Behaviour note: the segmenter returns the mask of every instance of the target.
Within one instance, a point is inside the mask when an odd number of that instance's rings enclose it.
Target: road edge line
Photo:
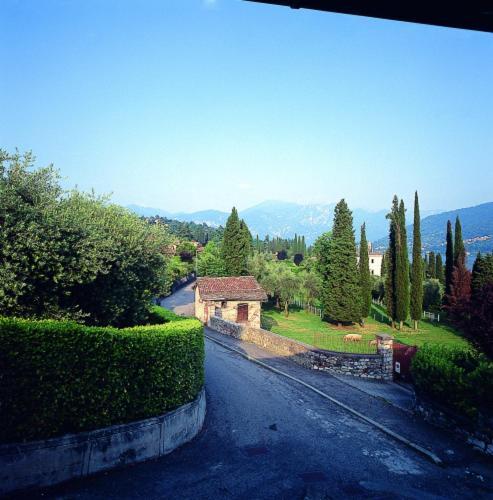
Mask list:
[[[267,364],[220,341],[214,338],[204,334],[205,338],[225,348],[238,354],[246,359],[255,363],[275,373],[279,374],[296,382],[302,385],[362,420],[375,427],[396,440],[405,445],[429,459],[437,465],[443,465],[442,461],[437,455],[404,437],[372,419],[364,415],[306,382]]]

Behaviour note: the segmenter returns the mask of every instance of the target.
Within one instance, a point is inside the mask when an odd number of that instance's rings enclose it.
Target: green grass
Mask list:
[[[284,313],[268,305],[263,307],[262,316],[262,327],[275,333],[323,349],[345,352],[360,353],[376,353],[376,347],[368,345],[370,341],[375,339],[375,333],[389,333],[398,341],[408,345],[422,346],[426,343],[456,346],[465,346],[469,343],[454,329],[441,323],[432,323],[427,320],[420,321],[418,330],[414,331],[411,324],[405,324],[402,331],[392,329],[388,323],[388,319],[383,308],[372,304],[372,317],[368,318],[364,327],[359,325],[343,326],[338,326],[321,320],[318,316],[291,306],[289,316],[285,317]],[[343,337],[349,333],[357,333],[363,336],[362,342],[350,343],[344,342]]]

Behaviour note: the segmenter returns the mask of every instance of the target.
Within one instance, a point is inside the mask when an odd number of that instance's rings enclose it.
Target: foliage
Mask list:
[[[368,245],[366,237],[366,232],[365,223],[361,227],[360,245],[359,252],[359,272],[361,296],[361,318],[365,319],[369,315],[371,307],[371,295],[372,287],[371,276],[369,266],[369,262]]]
[[[462,234],[462,230],[460,220],[457,215],[455,225],[455,230],[454,253],[454,266],[458,266],[461,262],[465,267],[465,262],[466,254]]]
[[[299,253],[297,253],[293,256],[293,260],[294,264],[298,266],[302,263],[303,259],[303,254]]]
[[[457,267],[455,265],[452,275],[452,280],[449,294],[446,298],[446,304],[445,308],[449,314],[450,319],[459,327],[464,327],[467,323],[469,315],[469,311],[471,296],[471,272],[467,270],[464,263],[464,259],[459,258]]]
[[[0,429],[0,441],[11,441],[41,439],[72,432],[78,432],[141,419],[161,414],[194,399],[204,384],[204,349],[203,328],[196,319],[174,321],[161,325],[135,327],[121,330],[110,327],[87,327],[73,322],[48,320],[36,321],[17,319],[0,319],[0,400],[2,404],[2,425]]]
[[[411,288],[410,307],[411,319],[414,319],[415,330],[418,326],[418,322],[421,318],[422,314],[423,300],[423,285],[422,281],[423,277],[423,263],[421,253],[421,243],[420,216],[418,194],[419,193],[415,192],[414,214],[413,235],[413,257],[411,275]],[[436,261],[433,257],[433,263]]]
[[[373,275],[371,278],[371,297],[376,300],[380,301],[384,300],[385,294],[385,278]]]
[[[173,283],[182,278],[186,277],[191,271],[188,264],[182,260],[179,256],[175,255],[170,259],[168,261],[166,269],[166,278],[167,288],[170,289]]]
[[[408,254],[404,203],[402,199],[400,201],[398,215],[398,225],[396,243],[396,266],[395,285],[396,309],[395,320],[399,322],[401,328],[403,321],[407,320],[409,312],[409,263]]]
[[[328,263],[327,270],[327,275],[323,277],[323,289],[322,298],[324,314],[333,321],[342,322],[350,322],[361,321],[361,294],[356,255],[356,248],[354,235],[352,214],[343,198],[335,207],[333,228],[329,246],[327,259]]]
[[[225,274],[228,276],[238,276],[247,274],[247,259],[251,252],[251,235],[244,221],[240,221],[238,217],[238,212],[234,206],[227,221],[221,248],[222,257],[224,262]]]
[[[209,276],[216,277],[225,276],[226,274],[224,263],[219,246],[215,243],[211,241],[204,248],[202,252],[198,254],[197,263],[197,272],[199,276]]]
[[[289,268],[285,266],[282,266],[281,271],[278,275],[278,283],[279,297],[280,301],[284,308],[285,315],[288,316],[289,314],[289,305],[290,301],[292,301],[299,291],[300,285],[300,281],[296,274]]]
[[[77,192],[64,193],[59,184],[59,175],[51,166],[32,171],[34,158],[31,153],[10,155],[0,151],[0,292],[0,308],[4,314],[22,317],[45,318],[71,318],[84,321],[89,324],[112,324],[118,326],[138,324],[145,319],[151,296],[163,293],[166,287],[165,273],[167,257],[166,251],[172,241],[164,227],[149,225],[123,208],[109,204],[107,199]]]
[[[493,407],[493,363],[487,361],[485,357],[471,348],[453,348],[436,345],[426,345],[419,349],[413,359],[411,369],[415,385],[418,392],[427,396],[437,402],[449,407],[455,411],[470,417],[475,417],[482,408],[490,411]]]
[[[307,270],[305,270],[300,274],[301,284],[301,293],[303,297],[307,304],[312,305],[319,299],[321,291],[322,283],[319,275],[315,272]]]
[[[441,307],[444,290],[444,288],[440,281],[436,279],[426,279],[423,285],[423,309],[430,312],[439,312]]]
[[[268,253],[258,252],[254,252],[248,259],[247,266],[248,274],[255,277],[255,278],[260,283],[271,269],[270,263],[272,263],[272,255]]]
[[[440,253],[437,253],[435,257],[435,277],[443,284],[445,284],[445,278],[442,257]]]
[[[277,259],[280,260],[280,261],[285,260],[288,258],[288,254],[287,254],[286,250],[283,249],[277,252]]]
[[[191,319],[186,317],[178,315],[172,311],[169,310],[157,305],[150,306],[150,309],[148,315],[147,324],[153,325],[160,324],[168,323],[172,321],[181,321],[187,319]]]
[[[451,294],[452,275],[454,268],[454,245],[453,241],[452,228],[450,220],[447,221],[446,244],[446,252],[445,275],[445,301],[447,296]]]
[[[210,241],[219,242],[222,240],[224,229],[222,226],[216,227],[209,226],[205,223],[184,222],[163,217],[156,215],[157,216],[145,217],[142,218],[151,224],[162,224],[173,235],[183,240],[195,241],[205,245]]]

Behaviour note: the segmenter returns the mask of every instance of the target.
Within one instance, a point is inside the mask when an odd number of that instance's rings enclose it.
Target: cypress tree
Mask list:
[[[409,311],[409,265],[406,230],[405,223],[405,209],[403,200],[401,200],[399,207],[397,221],[396,256],[395,294],[396,300],[396,304],[395,308],[396,314],[395,320],[399,322],[400,327],[402,330],[403,322],[407,319]]]
[[[359,258],[360,286],[361,288],[361,317],[363,321],[369,316],[371,308],[371,294],[372,286],[369,265],[368,242],[367,244],[366,233],[365,223],[361,227],[360,247]]]
[[[455,232],[454,255],[454,265],[459,267],[459,263],[465,264],[465,257],[466,257],[464,244],[462,234],[461,224],[458,216],[457,215],[455,225]]]
[[[306,253],[306,248],[305,237],[303,234],[301,244],[301,252],[303,256],[304,257]]]
[[[422,315],[423,295],[423,284],[422,280],[423,274],[422,264],[421,245],[420,218],[418,195],[416,191],[415,195],[414,210],[413,243],[413,257],[412,266],[411,289],[411,305],[410,303],[411,317],[414,322],[414,329],[417,330],[419,321]]]
[[[223,237],[222,250],[222,257],[224,261],[225,272],[229,276],[240,276],[244,270],[244,259],[245,255],[244,251],[245,241],[245,234],[241,226],[237,211],[234,206],[226,224]]]
[[[483,287],[487,284],[493,284],[493,254],[487,254],[483,257],[479,251],[473,265],[471,281],[472,295],[474,300],[477,300],[483,291]]]
[[[397,249],[397,238],[399,223],[399,208],[397,196],[394,196],[391,211],[387,216],[389,220],[389,244],[385,259],[386,263],[385,301],[387,313],[391,321],[392,328],[395,328],[396,312],[396,291],[395,287],[396,277]]]
[[[428,259],[428,263],[427,274],[428,278],[436,278],[436,267],[435,255],[433,251],[430,251],[429,254]]]
[[[354,235],[352,214],[343,198],[335,207],[332,235],[328,255],[329,266],[327,276],[323,284],[324,292],[324,312],[330,319],[339,323],[345,322],[349,323],[361,320],[361,290],[356,255],[356,247]]]
[[[440,253],[436,253],[435,264],[435,271],[436,277],[443,285],[444,281],[444,271],[443,266],[442,257]]]
[[[386,251],[382,256],[381,267],[380,272],[380,276],[383,277],[386,275]]]
[[[447,221],[446,246],[446,252],[445,275],[445,291],[444,300],[446,303],[446,297],[451,294],[451,289],[452,277],[454,265],[454,248],[453,241],[452,228],[450,220]]]
[[[240,224],[240,229],[242,238],[241,259],[241,263],[242,267],[241,274],[246,276],[248,273],[247,266],[248,258],[252,255],[253,251],[253,239],[251,234],[245,221],[241,219]]]

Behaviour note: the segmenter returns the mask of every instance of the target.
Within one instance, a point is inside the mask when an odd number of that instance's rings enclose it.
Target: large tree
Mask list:
[[[397,230],[398,210],[398,200],[397,196],[394,196],[391,211],[387,216],[389,220],[389,245],[385,255],[386,268],[385,281],[385,301],[387,313],[391,321],[392,328],[395,328],[396,306],[395,286],[396,264],[396,244]]]
[[[446,301],[451,292],[452,275],[454,267],[454,247],[452,230],[452,226],[450,220],[447,221],[446,244],[446,251],[445,274],[445,291],[444,300]]]
[[[442,258],[442,257],[440,253],[436,253],[435,264],[435,271],[436,277],[440,282],[440,283],[444,284],[445,280]]]
[[[419,321],[422,315],[423,297],[423,274],[422,265],[423,263],[421,251],[420,211],[419,210],[418,192],[415,193],[414,210],[413,241],[413,258],[412,265],[411,288],[411,300],[410,307],[411,317],[414,323],[414,329],[417,330]]]
[[[396,241],[396,273],[395,278],[396,314],[395,318],[399,323],[401,329],[403,325],[403,322],[407,319],[409,311],[409,264],[407,244],[407,239],[405,221],[405,209],[403,200],[401,200],[399,205],[398,216],[398,231]]]
[[[369,266],[369,262],[368,243],[366,237],[366,228],[364,223],[361,227],[361,232],[359,254],[359,270],[360,276],[361,298],[361,302],[362,306],[361,311],[361,317],[363,321],[369,316],[371,308],[371,298],[372,284]]]
[[[222,255],[224,262],[224,267],[226,275],[231,276],[238,276],[246,274],[247,264],[247,258],[251,251],[251,236],[245,223],[239,219],[237,210],[234,206],[228,219],[225,227],[222,245]]]
[[[459,217],[457,215],[455,225],[455,231],[454,254],[454,266],[458,266],[461,261],[465,265],[465,258],[466,256],[462,233],[461,225]]]
[[[357,264],[355,239],[354,235],[352,214],[343,198],[335,207],[333,229],[329,247],[328,262],[328,274],[323,284],[324,291],[323,296],[323,302],[324,314],[330,319],[339,323],[349,323],[361,320],[361,294]]]

